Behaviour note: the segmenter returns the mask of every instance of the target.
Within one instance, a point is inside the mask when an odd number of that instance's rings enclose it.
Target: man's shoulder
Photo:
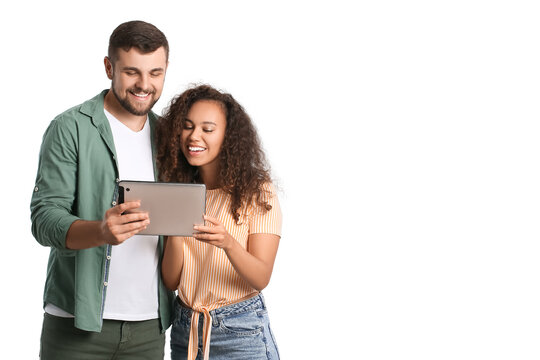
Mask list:
[[[72,107],[57,115],[53,121],[59,123],[67,125],[70,124],[74,124],[78,122],[86,120],[90,120],[95,115],[97,110],[103,109],[103,101],[104,95],[107,91],[104,91],[92,98]]]

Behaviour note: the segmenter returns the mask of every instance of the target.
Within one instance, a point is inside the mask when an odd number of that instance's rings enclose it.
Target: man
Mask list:
[[[150,222],[148,214],[134,211],[140,204],[136,202],[117,204],[119,179],[152,181],[156,178],[152,137],[156,115],[150,110],[161,95],[168,62],[168,42],[163,33],[153,25],[140,21],[131,21],[117,26],[110,38],[108,56],[104,59],[106,74],[112,81],[110,89],[56,117],[49,126],[43,138],[35,187],[31,203],[32,233],[40,244],[51,247],[44,294],[44,318],[40,351],[42,359],[106,359],[158,359],[164,356],[165,331],[170,324],[173,294],[162,285],[159,268],[163,247],[162,240],[155,236],[136,235]]]

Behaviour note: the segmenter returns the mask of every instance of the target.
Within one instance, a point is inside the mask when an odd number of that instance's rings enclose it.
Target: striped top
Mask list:
[[[205,359],[208,355],[211,318],[209,312],[215,309],[244,300],[258,294],[257,290],[248,285],[235,271],[224,250],[190,237],[184,237],[183,245],[184,259],[182,272],[178,289],[178,294],[183,303],[194,310],[191,323],[190,346],[188,358],[195,358],[197,353],[198,325],[199,313],[203,313],[205,318],[203,333],[203,346]],[[216,218],[223,224],[228,233],[246,249],[249,235],[258,233],[273,234],[281,236],[282,216],[277,196],[273,185],[267,184],[263,188],[270,193],[266,200],[273,208],[267,212],[256,206],[250,206],[243,212],[237,224],[230,212],[231,196],[221,189],[207,190],[206,197],[206,214]]]

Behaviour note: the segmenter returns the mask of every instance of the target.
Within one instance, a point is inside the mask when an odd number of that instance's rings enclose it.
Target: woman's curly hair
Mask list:
[[[219,187],[231,195],[230,212],[238,224],[241,215],[250,204],[256,204],[264,211],[270,210],[271,206],[267,201],[269,194],[265,189],[264,185],[271,181],[270,170],[258,136],[255,128],[250,118],[241,105],[229,94],[221,92],[208,85],[200,85],[191,88],[173,98],[157,124],[157,164],[160,181],[169,182],[196,183],[202,183],[197,167],[189,165],[181,149],[181,134],[185,120],[190,109],[197,101],[206,100],[216,101],[221,105],[226,117],[226,127],[225,136],[219,153],[220,167],[220,172],[218,176]]]

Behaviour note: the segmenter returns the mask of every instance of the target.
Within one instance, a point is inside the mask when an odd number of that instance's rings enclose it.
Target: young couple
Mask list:
[[[104,65],[112,86],[93,98],[57,116],[46,130],[41,148],[36,182],[31,203],[32,232],[38,242],[51,248],[44,293],[44,315],[40,353],[41,359],[164,359],[165,330],[171,325],[171,359],[279,359],[261,291],[270,280],[281,232],[281,213],[264,154],[249,116],[233,97],[206,85],[190,88],[173,99],[161,118],[150,111],[161,95],[168,63],[169,46],[165,35],[153,25],[138,20],[122,23],[112,32]],[[116,203],[120,179],[194,183],[204,183],[207,188],[205,225],[194,226],[192,237],[160,237],[137,234],[153,220],[146,213],[132,212],[141,205],[137,202]]]

